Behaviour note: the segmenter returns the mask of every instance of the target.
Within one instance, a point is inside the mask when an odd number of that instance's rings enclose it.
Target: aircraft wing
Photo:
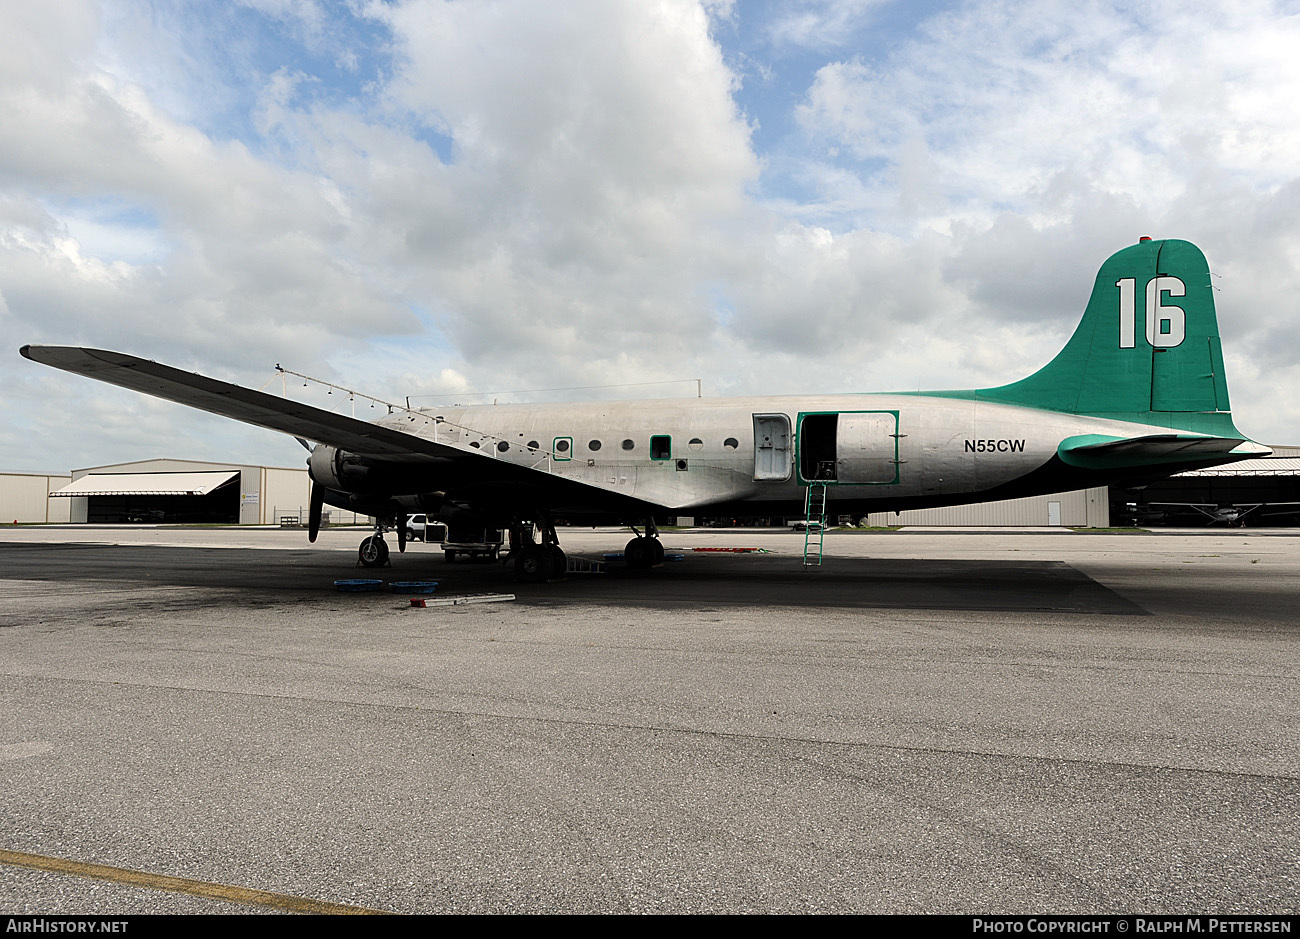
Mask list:
[[[448,473],[441,478],[454,482],[460,491],[485,490],[497,499],[517,498],[529,504],[643,506],[648,503],[611,492],[589,482],[496,458],[477,449],[438,442],[402,430],[353,418],[119,352],[74,347],[22,346],[20,354],[33,361],[247,423],[329,445],[359,456],[392,463],[440,464]]]
[[[258,426],[325,443],[356,454],[400,462],[429,462],[441,459],[490,459],[483,455],[340,414],[118,352],[85,348],[25,345],[20,354],[33,361]]]

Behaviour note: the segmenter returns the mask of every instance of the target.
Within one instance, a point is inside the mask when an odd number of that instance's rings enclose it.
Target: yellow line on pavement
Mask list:
[[[0,864],[102,880],[156,890],[184,894],[306,914],[360,915],[373,914],[385,915],[386,911],[293,896],[258,890],[93,863],[84,862],[0,849]]]

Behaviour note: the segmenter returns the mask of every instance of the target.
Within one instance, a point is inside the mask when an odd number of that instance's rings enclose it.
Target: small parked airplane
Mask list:
[[[1160,514],[1160,520],[1165,521],[1181,513],[1185,517],[1209,525],[1223,523],[1230,527],[1245,527],[1248,518],[1258,518],[1300,515],[1300,502],[1235,504],[1213,503],[1175,503],[1153,502],[1137,506],[1137,511],[1154,510]]]
[[[663,558],[655,518],[673,515],[796,516],[809,512],[809,494],[817,491],[837,513],[863,513],[998,500],[1163,476],[1269,454],[1238,431],[1232,421],[1208,265],[1200,250],[1186,241],[1143,239],[1103,263],[1082,320],[1063,350],[1043,368],[1019,382],[978,390],[654,401],[475,406],[443,410],[394,408],[377,422],[367,422],[117,352],[70,347],[24,346],[20,354],[38,362],[310,440],[311,540],[315,540],[323,503],[374,515],[377,529],[359,548],[363,564],[378,565],[389,559],[383,535],[409,512],[424,512],[458,530],[507,528],[518,578],[543,582],[566,568],[552,519],[627,523],[635,535],[625,550],[629,567],[649,567]],[[399,547],[404,547],[405,527],[397,525]]]

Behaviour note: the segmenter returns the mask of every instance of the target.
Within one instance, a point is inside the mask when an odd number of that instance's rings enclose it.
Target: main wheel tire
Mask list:
[[[637,536],[626,544],[624,555],[628,569],[647,569],[653,564],[653,548],[651,547],[652,539]]]
[[[657,566],[663,563],[665,554],[665,550],[661,542],[656,538],[650,539],[652,547],[652,553],[651,566]]]
[[[372,536],[362,541],[359,550],[359,560],[364,567],[378,567],[384,565],[389,559],[389,549],[385,541],[377,536]]]
[[[552,572],[553,557],[550,552],[540,545],[531,545],[523,547],[515,561],[516,578],[522,582],[531,583],[542,583],[550,579]]]
[[[445,561],[448,563],[452,563],[456,560],[457,552],[453,550],[445,550],[444,553]]]
[[[551,577],[561,577],[566,573],[567,567],[567,559],[561,548],[557,545],[549,545],[545,547],[550,556],[551,566]]]

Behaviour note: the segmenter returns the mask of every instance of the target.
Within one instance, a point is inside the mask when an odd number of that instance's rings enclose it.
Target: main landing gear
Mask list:
[[[375,533],[362,541],[358,553],[359,562],[362,566],[370,568],[384,566],[389,562],[390,550],[384,538],[388,525],[380,520],[376,520]],[[406,530],[400,518],[394,524],[397,535],[399,552],[404,552],[406,545]]]
[[[563,577],[568,567],[568,559],[560,547],[554,526],[548,519],[538,523],[515,521],[510,528],[510,551],[505,560],[513,560],[516,580],[526,583],[542,583]],[[637,536],[627,543],[624,555],[628,569],[643,570],[660,565],[664,559],[664,550],[653,518],[647,518],[642,534],[634,526],[630,526]]]
[[[541,543],[537,543],[534,526],[529,523],[518,523],[512,526],[510,531],[511,549],[509,557],[514,559],[516,580],[527,583],[543,583],[564,575],[567,569],[567,557],[560,548],[554,526],[546,520],[537,529],[541,537]]]
[[[625,547],[624,556],[627,568],[637,570],[643,570],[662,564],[664,559],[664,549],[658,537],[658,531],[653,518],[647,518],[644,535],[638,532],[634,526],[629,526],[636,535]]]

